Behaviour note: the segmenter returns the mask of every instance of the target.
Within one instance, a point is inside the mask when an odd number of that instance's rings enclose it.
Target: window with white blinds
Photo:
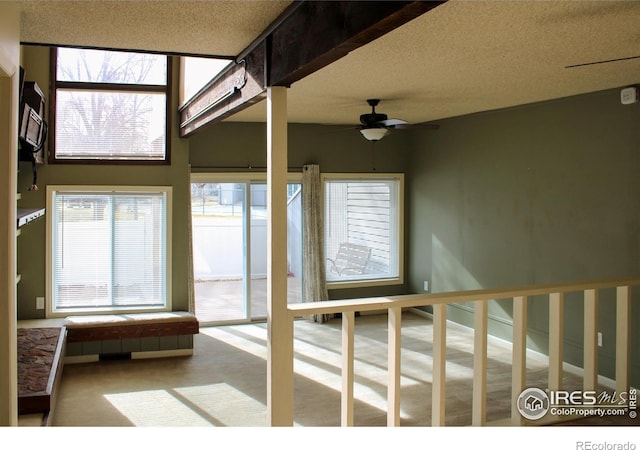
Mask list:
[[[52,158],[57,162],[79,160],[104,161],[168,161],[168,139],[169,73],[170,65],[168,56],[157,54],[61,47],[52,49],[52,58],[55,62],[53,100],[55,110],[52,131],[54,135]]]
[[[401,219],[403,186],[401,176],[386,176],[382,175],[356,179],[339,179],[325,178],[325,255],[327,259],[327,282],[382,281],[398,280],[401,276],[401,250],[402,234]]]
[[[49,202],[50,264],[51,313],[87,311],[116,311],[142,309],[164,309],[169,306],[168,295],[169,266],[167,251],[170,246],[170,231],[168,226],[171,188],[157,187],[102,191],[93,189],[89,191],[72,188],[50,187],[48,198]]]

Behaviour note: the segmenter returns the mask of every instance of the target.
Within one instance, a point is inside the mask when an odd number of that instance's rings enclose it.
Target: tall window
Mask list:
[[[48,186],[47,193],[49,214],[47,219],[49,243],[48,272],[48,297],[51,301],[49,312],[53,314],[93,311],[107,311],[165,309],[170,307],[169,293],[170,267],[168,251],[171,245],[169,222],[171,203],[171,188],[163,187],[103,189],[93,187],[88,190],[71,187]]]
[[[402,281],[402,212],[403,190],[402,176],[381,175],[358,178],[325,178],[324,186],[325,212],[325,254],[327,258],[327,282],[366,282],[378,281],[388,284]]]
[[[55,105],[55,116],[53,120],[52,161],[90,160],[99,161],[168,161],[168,144],[169,64],[168,56],[155,54],[69,48],[53,48],[52,59],[55,63],[53,101]]]

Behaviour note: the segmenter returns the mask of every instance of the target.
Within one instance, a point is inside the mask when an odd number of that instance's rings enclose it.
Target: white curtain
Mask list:
[[[326,269],[324,251],[324,214],[322,202],[322,188],[319,165],[304,165],[303,170],[302,184],[303,230],[303,250],[304,302],[311,302],[328,300],[328,293],[326,283]],[[328,321],[333,315],[319,314],[310,316],[310,320],[321,323]]]

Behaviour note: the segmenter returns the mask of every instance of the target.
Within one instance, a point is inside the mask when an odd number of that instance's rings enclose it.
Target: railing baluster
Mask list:
[[[402,309],[398,307],[388,309],[388,400],[387,423],[388,427],[400,426],[400,396],[401,358],[401,317]]]
[[[474,356],[473,387],[472,426],[484,426],[486,422],[487,362],[488,302],[481,300],[475,302],[474,321]]]
[[[598,331],[598,291],[595,289],[589,289],[584,291],[584,373],[583,386],[584,390],[595,390],[598,384],[598,341],[597,337]]]
[[[438,304],[433,306],[433,364],[432,397],[432,426],[445,426],[446,382],[446,328],[447,304]]]
[[[401,313],[404,308],[433,306],[433,368],[432,391],[432,426],[445,426],[446,386],[446,325],[448,305],[464,302],[476,302],[474,321],[474,364],[472,426],[486,425],[487,399],[487,372],[488,302],[492,299],[513,299],[512,398],[510,423],[520,426],[523,422],[517,406],[517,399],[526,387],[527,325],[527,305],[530,297],[548,296],[549,306],[549,390],[562,390],[563,384],[564,302],[566,292],[584,292],[584,390],[595,390],[598,385],[598,315],[599,289],[617,288],[616,317],[616,390],[620,392],[628,391],[630,382],[631,287],[640,286],[640,278],[626,278],[566,284],[554,284],[513,288],[451,292],[435,294],[416,294],[296,304],[287,305],[290,322],[279,330],[287,332],[270,337],[268,346],[280,346],[280,354],[289,353],[293,363],[293,319],[314,314],[343,313],[342,336],[342,384],[341,425],[352,426],[354,422],[354,343],[355,311],[371,311],[388,310],[389,342],[388,365],[388,402],[387,425],[400,426],[401,380]],[[268,402],[277,403],[279,411],[287,411],[278,415],[278,425],[293,425],[293,383],[283,383],[289,386],[286,395],[273,399],[273,393],[268,392]],[[278,379],[290,379],[293,375],[293,364],[277,363]],[[290,335],[290,346],[282,340],[283,335]],[[268,370],[269,375],[274,375],[276,371]],[[267,378],[268,386],[273,381]]]
[[[353,426],[354,410],[354,341],[355,319],[355,311],[342,312],[342,375],[341,379],[342,383],[341,398],[341,426]]]
[[[630,353],[630,319],[631,315],[630,304],[630,290],[629,286],[619,286],[617,290],[616,323],[616,391],[619,393],[628,391],[630,387],[630,367],[629,363]]]
[[[517,425],[522,424],[522,418],[517,407],[517,401],[520,394],[524,389],[526,384],[526,349],[527,327],[527,296],[518,296],[513,298],[513,336],[512,359],[512,401],[511,420],[512,424]]]
[[[564,293],[551,293],[549,296],[549,387],[550,390],[561,390],[563,385],[563,376],[564,316]]]

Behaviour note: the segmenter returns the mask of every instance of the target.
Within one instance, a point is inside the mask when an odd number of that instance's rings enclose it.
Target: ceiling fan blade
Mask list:
[[[385,127],[403,125],[407,124],[409,123],[405,121],[400,119],[386,119],[388,120],[384,120],[377,122],[376,121],[376,125],[381,125]]]
[[[399,125],[394,128],[398,129],[425,129],[436,130],[440,128],[441,127],[437,124],[429,123],[419,123],[415,124],[409,124]]]

